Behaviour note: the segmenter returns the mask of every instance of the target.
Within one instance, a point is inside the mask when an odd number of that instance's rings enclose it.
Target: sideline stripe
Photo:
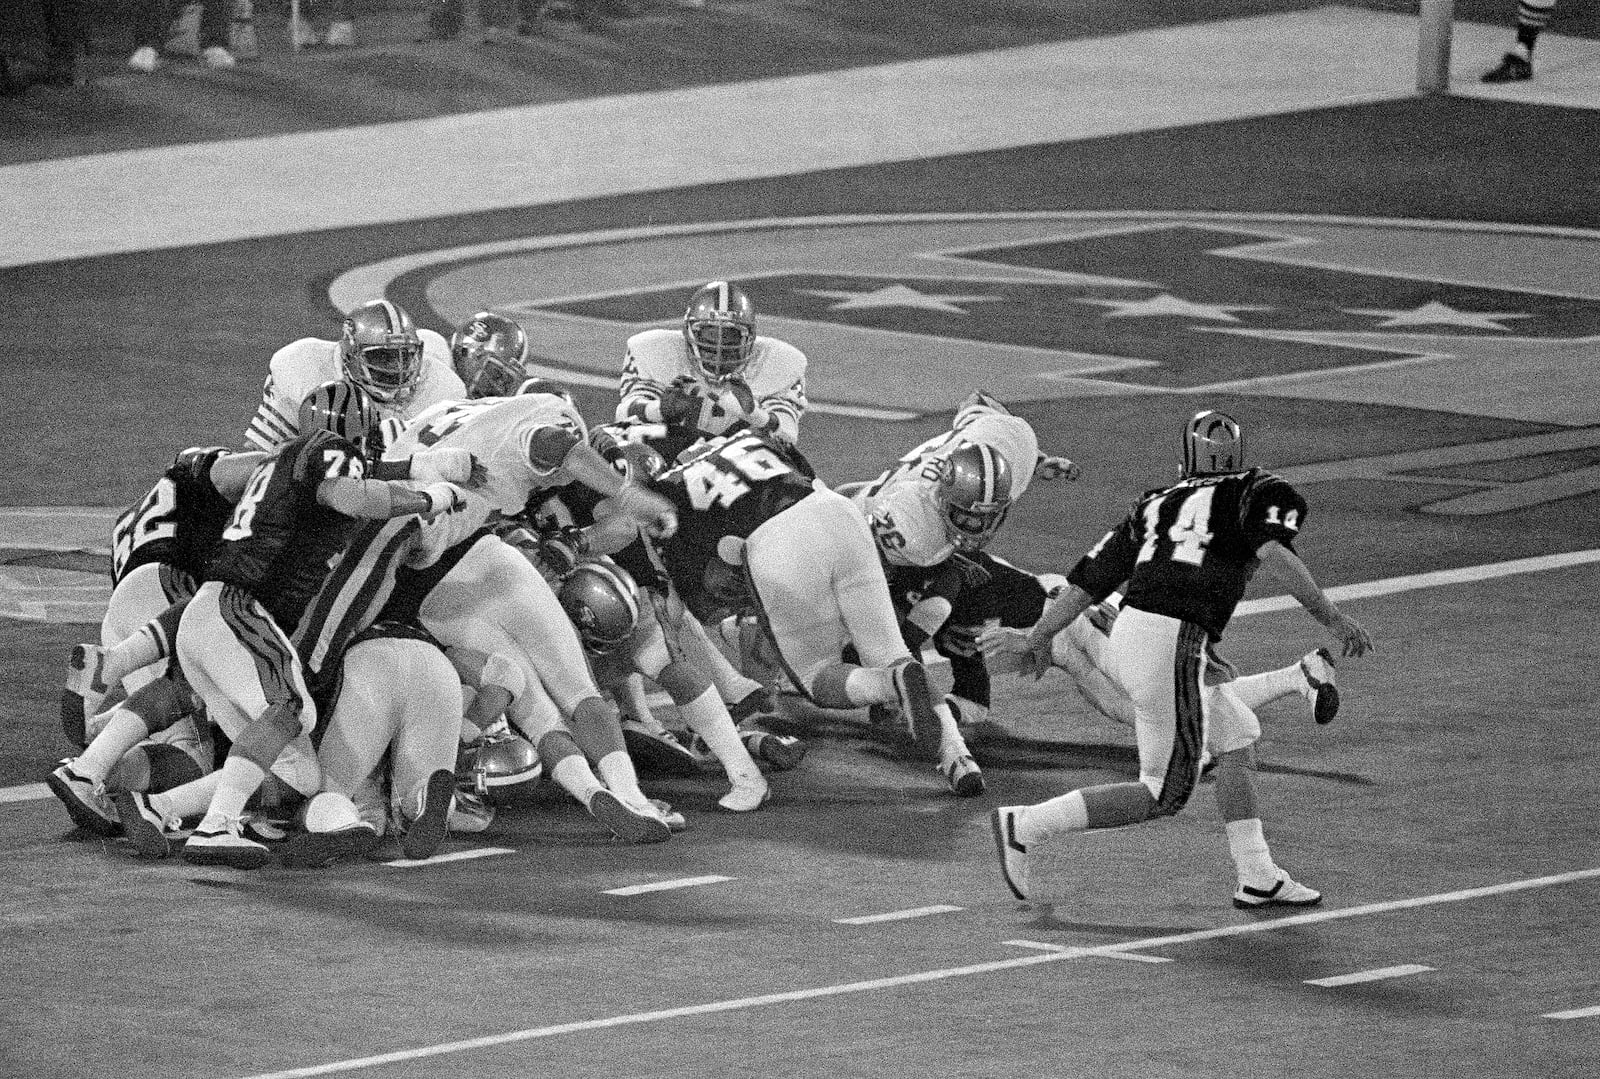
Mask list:
[[[1583,1008],[1543,1014],[1541,1018],[1556,1019],[1574,1019],[1600,1016],[1600,1006],[1591,1006]]]
[[[0,788],[0,804],[38,800],[45,799],[53,796],[47,784],[41,783],[34,783],[3,788]]]
[[[481,847],[439,855],[420,860],[400,859],[381,863],[386,866],[406,868],[428,866],[438,864],[482,858],[496,855],[516,853],[513,848]]]
[[[1406,964],[1318,979],[1307,979],[1305,984],[1323,987],[1333,987],[1377,981],[1431,971],[1435,968],[1418,964]]]
[[[866,916],[832,919],[836,924],[859,925],[911,919],[944,913],[959,912],[966,908],[953,905],[934,905]]]
[[[547,1026],[275,1072],[253,1074],[246,1079],[293,1079],[341,1073],[575,1033],[643,1024],[696,1015],[714,1014],[999,972],[1087,956],[1121,956],[1151,948],[1279,930],[1297,926],[1474,899],[1563,884],[1600,877],[1600,867],[1408,899],[1271,919],[1109,945],[1074,948],[1048,953],[874,979]]]
[[[1484,581],[1506,576],[1546,571],[1600,562],[1600,549],[1592,549],[1398,577],[1357,584],[1338,586],[1325,589],[1327,596],[1336,602],[1377,597],[1402,592],[1444,585]],[[1235,616],[1245,616],[1294,608],[1299,605],[1292,596],[1276,596],[1239,603]]]
[[[735,878],[719,875],[707,875],[695,877],[669,880],[605,890],[601,894],[629,896],[653,892],[678,889],[728,881]]]

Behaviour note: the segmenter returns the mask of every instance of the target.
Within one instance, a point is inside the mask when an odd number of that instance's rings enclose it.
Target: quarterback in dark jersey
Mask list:
[[[919,756],[939,761],[943,734],[925,670],[904,645],[872,536],[863,517],[847,499],[815,481],[797,450],[750,431],[711,439],[689,451],[654,484],[678,509],[679,532],[660,545],[664,564],[687,605],[702,621],[725,608],[752,605],[792,684],[822,708],[851,709],[898,702]],[[841,661],[844,645],[854,644],[861,665]]]
[[[301,407],[301,434],[275,451],[240,481],[225,484],[212,474],[224,496],[238,492],[238,502],[207,568],[207,579],[184,611],[177,639],[179,662],[197,693],[204,699],[209,718],[228,735],[233,744],[200,824],[184,849],[186,861],[254,868],[268,860],[267,848],[241,834],[243,807],[281,752],[293,744],[309,756],[308,734],[317,719],[297,655],[283,627],[293,627],[361,520],[420,514],[429,518],[457,507],[464,494],[452,484],[436,483],[420,491],[392,482],[367,479],[365,447],[376,427],[375,410],[364,393],[349,383],[329,382],[315,389]],[[162,856],[169,850],[164,828],[170,817],[137,792],[119,792],[114,798],[123,827],[140,851]],[[189,785],[164,793],[162,805],[185,804]]]
[[[1134,705],[1140,780],[1083,788],[1035,805],[1001,807],[991,814],[1004,880],[1019,899],[1028,897],[1027,852],[1029,845],[1065,832],[1130,825],[1180,811],[1195,788],[1205,752],[1216,760],[1216,791],[1238,877],[1234,905],[1249,909],[1277,905],[1308,906],[1321,900],[1320,893],[1295,881],[1274,863],[1263,834],[1250,772],[1259,723],[1237,697],[1219,693],[1205,678],[1209,646],[1220,637],[1257,566],[1268,563],[1306,610],[1341,640],[1345,656],[1360,656],[1372,647],[1367,631],[1329,600],[1291,547],[1307,516],[1304,498],[1280,477],[1244,465],[1244,433],[1231,417],[1206,410],[1192,417],[1184,432],[1184,474],[1178,483],[1145,493],[1126,517],[1079,561],[1068,576],[1068,585],[1030,631],[990,630],[981,639],[990,658],[1012,657],[1037,676],[1050,667],[1053,637],[1081,613],[1125,583],[1125,598],[1110,637],[1111,663]]]

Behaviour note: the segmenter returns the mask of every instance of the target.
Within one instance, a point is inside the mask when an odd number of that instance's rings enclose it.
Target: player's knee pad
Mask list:
[[[692,665],[682,662],[671,662],[656,676],[655,681],[667,692],[675,704],[680,705],[687,704],[699,698],[712,686],[708,677]]]

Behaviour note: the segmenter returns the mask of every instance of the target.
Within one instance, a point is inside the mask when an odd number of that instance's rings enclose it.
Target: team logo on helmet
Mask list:
[[[601,558],[577,564],[563,579],[558,590],[558,598],[588,649],[597,654],[609,653],[627,642],[633,633],[639,618],[638,590],[630,575],[610,559]]]
[[[964,444],[938,462],[937,494],[943,513],[947,538],[961,551],[975,551],[985,546],[997,532],[1009,512],[1012,486],[1009,464],[993,447],[985,444]]]
[[[452,336],[450,343],[452,365],[466,387],[469,398],[515,395],[526,376],[525,362],[528,350],[528,338],[522,326],[511,319],[488,312],[479,312],[471,317]]]
[[[1184,477],[1229,473],[1245,469],[1244,436],[1240,425],[1230,416],[1216,410],[1205,410],[1195,414],[1187,423],[1183,439],[1183,473]]]
[[[422,372],[422,345],[411,317],[394,302],[379,299],[363,303],[350,312],[343,323],[340,344],[343,366],[348,377],[367,392],[374,400],[386,405],[403,406],[413,394]]]
[[[701,287],[692,295],[684,315],[683,334],[691,354],[704,375],[714,381],[722,381],[740,372],[748,363],[756,338],[754,305],[743,290],[727,281],[713,281]]]
[[[360,386],[344,380],[334,380],[318,385],[303,399],[299,409],[298,426],[302,434],[319,429],[329,431],[353,443],[364,453],[377,445],[377,434],[380,417],[370,397]]]

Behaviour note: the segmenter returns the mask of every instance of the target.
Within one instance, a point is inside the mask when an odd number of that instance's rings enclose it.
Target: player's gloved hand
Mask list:
[[[701,397],[694,391],[695,381],[688,376],[680,376],[661,394],[660,407],[662,422],[673,425],[691,425],[698,416],[701,406]]]
[[[466,505],[465,493],[453,483],[439,482],[427,485],[421,492],[429,501],[429,507],[420,515],[430,519],[439,515],[459,509]]]
[[[978,642],[979,636],[984,627],[980,625],[948,625],[941,630],[936,639],[941,650],[951,655],[963,657],[971,657],[979,654],[980,650]]]
[[[1036,647],[1030,644],[1029,633],[1021,630],[995,626],[986,628],[978,635],[978,642],[984,653],[986,662],[994,673],[1016,672],[1020,675],[1030,675],[1036,679],[1041,678],[1052,664],[1050,642],[1046,640]]]
[[[1081,475],[1081,468],[1067,457],[1040,454],[1034,472],[1034,478],[1043,481],[1063,480],[1074,483]]]
[[[674,507],[670,501],[637,483],[628,480],[612,498],[617,508],[621,513],[637,522],[646,533],[655,539],[668,539],[677,532],[677,519]]]
[[[758,431],[769,432],[777,429],[777,419],[758,404],[754,392],[743,378],[737,375],[731,375],[722,382],[723,390],[718,402],[725,412],[742,416],[751,428]]]
[[[1346,657],[1360,657],[1373,649],[1373,644],[1368,631],[1352,618],[1339,611],[1330,629],[1340,639],[1342,647],[1342,655]]]

